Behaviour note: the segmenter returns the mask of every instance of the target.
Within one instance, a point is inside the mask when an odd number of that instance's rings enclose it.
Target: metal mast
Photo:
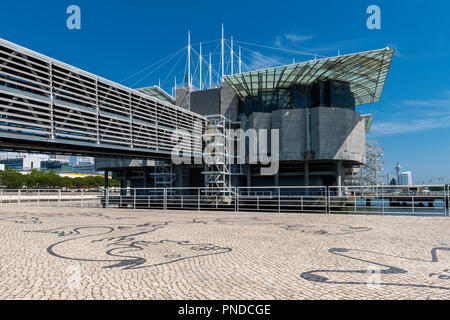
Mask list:
[[[200,84],[200,90],[202,90],[202,45],[200,41],[200,45],[199,62],[199,68]]]
[[[209,86],[211,89],[212,85],[212,72],[211,57],[211,51],[209,54]]]
[[[241,47],[239,47],[239,60],[238,64],[239,68],[239,74],[243,73],[242,72],[242,68],[241,67],[242,63],[241,56]]]
[[[231,36],[231,75],[235,74],[234,73],[234,59],[233,54],[234,56],[233,45],[233,36]]]
[[[191,63],[190,58],[191,52],[190,35],[190,29],[188,32],[188,87],[190,90],[191,86],[191,71],[190,73]]]
[[[221,47],[221,81],[223,81],[224,75],[224,28],[222,23],[222,30]]]

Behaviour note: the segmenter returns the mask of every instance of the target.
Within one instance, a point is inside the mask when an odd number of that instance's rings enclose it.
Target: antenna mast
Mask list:
[[[209,86],[211,89],[212,85],[212,72],[211,57],[211,51],[209,54]]]
[[[222,23],[222,30],[221,47],[221,71],[222,78],[221,76],[221,81],[223,81],[224,73],[224,27]]]
[[[241,67],[242,63],[241,56],[241,47],[239,47],[239,64],[238,62],[239,68],[239,73],[242,73],[242,69]]]
[[[234,70],[234,59],[233,54],[234,56],[233,45],[233,36],[231,36],[231,74],[232,76],[234,72],[233,68]]]
[[[191,52],[190,35],[190,29],[188,32],[188,87],[190,90],[191,86],[191,74],[190,70],[191,66],[190,64],[191,60],[190,58]]]
[[[200,59],[199,64],[200,62],[199,68],[200,84],[200,90],[202,90],[202,45],[200,41],[200,48],[199,61]]]

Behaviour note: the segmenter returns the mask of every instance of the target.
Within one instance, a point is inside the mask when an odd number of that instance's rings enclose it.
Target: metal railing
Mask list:
[[[112,188],[105,190],[26,189],[16,190],[6,189],[0,190],[0,206],[12,205],[27,206],[60,207],[145,209],[168,210],[189,210],[194,211],[205,210],[243,212],[311,213],[332,214],[396,215],[435,216],[449,216],[450,186],[377,186],[315,187],[293,186],[291,187],[235,187],[226,192],[212,188]]]
[[[96,190],[88,190],[42,189],[0,189],[0,206],[11,205],[46,207],[79,207],[83,208],[92,207],[101,207],[101,199],[104,195],[104,191]]]
[[[384,215],[409,215],[432,216],[448,216],[449,189],[445,186],[351,186],[347,187],[329,187],[329,213],[379,214]]]

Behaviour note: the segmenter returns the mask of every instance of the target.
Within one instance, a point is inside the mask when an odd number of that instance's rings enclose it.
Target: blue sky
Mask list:
[[[0,37],[112,80],[119,82],[186,45],[187,29],[192,30],[192,43],[220,39],[220,24],[224,22],[227,39],[231,35],[244,46],[243,42],[316,54],[320,56],[335,56],[338,49],[342,54],[381,48],[388,46],[397,49],[381,100],[378,104],[361,106],[358,111],[376,115],[371,135],[382,139],[385,150],[386,169],[392,171],[398,159],[404,168],[413,171],[415,183],[443,176],[445,182],[450,183],[450,18],[450,2],[446,0],[372,1],[359,0],[287,1],[178,1],[98,0],[45,1],[17,0],[13,2],[2,1],[0,5]],[[249,45],[243,52],[244,62],[252,67],[281,63],[291,63],[294,56],[297,61],[308,60],[311,56],[293,54]],[[171,88],[174,79],[166,77],[169,70],[161,69],[149,74],[153,67],[122,83],[129,86],[155,85],[161,78],[163,87]],[[71,3],[81,7],[81,30],[68,30],[66,26],[66,9]],[[373,3],[381,8],[381,30],[368,30],[366,8]],[[177,61],[181,72],[178,79],[182,78],[185,58]],[[177,57],[165,67],[176,62]],[[212,49],[205,45],[205,52]],[[211,48],[218,43],[210,43]]]

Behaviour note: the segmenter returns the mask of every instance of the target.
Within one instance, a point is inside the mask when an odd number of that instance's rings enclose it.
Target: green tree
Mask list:
[[[2,185],[9,189],[18,189],[23,187],[25,180],[23,176],[19,171],[13,170],[8,169],[2,172],[1,173],[1,185]]]

